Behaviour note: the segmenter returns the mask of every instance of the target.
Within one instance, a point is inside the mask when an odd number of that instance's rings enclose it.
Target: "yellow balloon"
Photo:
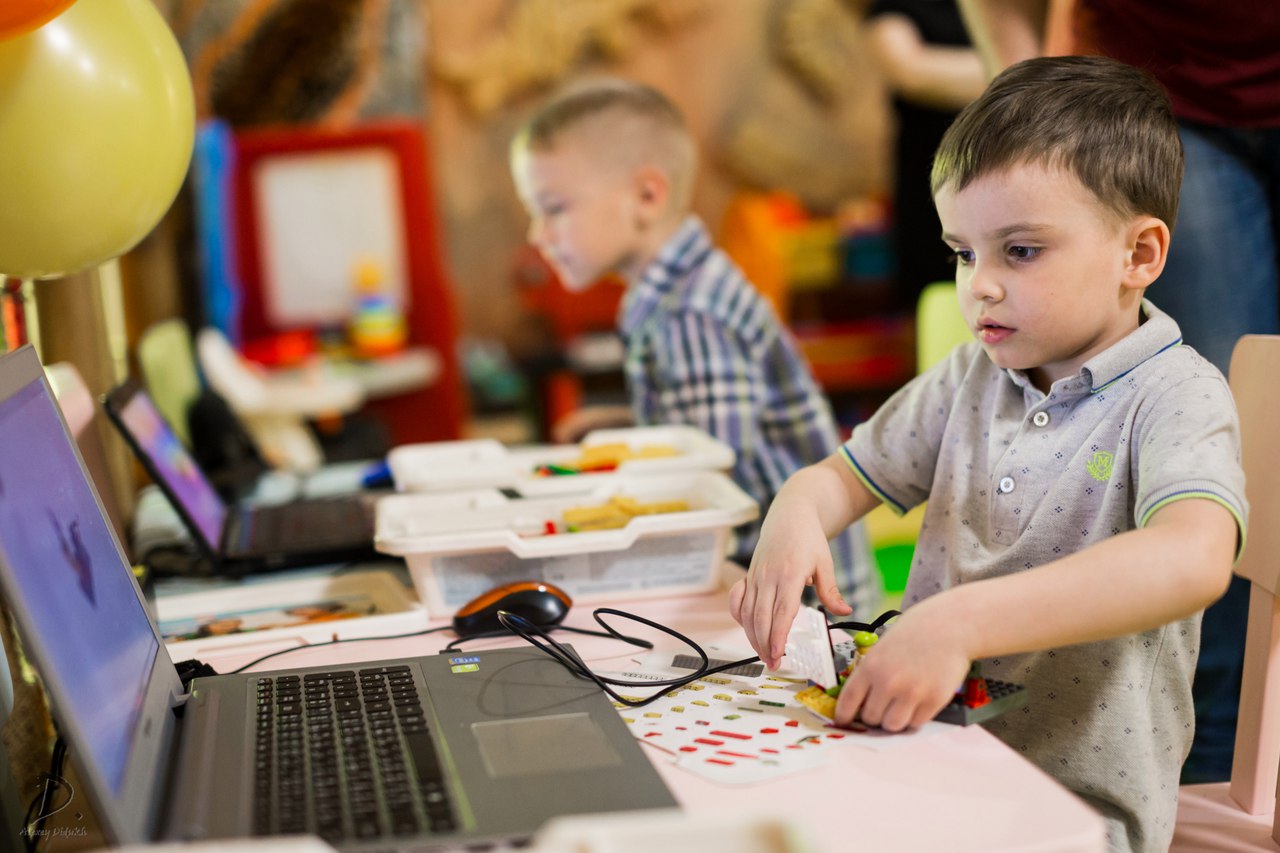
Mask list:
[[[147,235],[168,209],[182,183],[190,159],[194,132],[194,101],[190,78],[182,53],[169,27],[150,0],[83,0],[33,32],[0,42],[0,274],[23,278],[51,277],[81,270],[121,255]]]

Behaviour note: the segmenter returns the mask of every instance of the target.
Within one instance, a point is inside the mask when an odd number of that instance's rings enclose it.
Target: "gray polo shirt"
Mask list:
[[[1243,542],[1246,506],[1236,410],[1222,373],[1182,343],[1176,322],[1145,301],[1145,320],[1134,333],[1088,361],[1077,375],[1056,381],[1047,395],[1034,388],[1024,372],[996,368],[975,341],[964,345],[895,394],[871,419],[857,427],[841,452],[861,481],[899,513],[928,500],[904,598],[905,607],[956,584],[1031,569],[1146,523],[1157,509],[1172,501],[1195,497],[1221,503],[1238,519]],[[985,676],[1026,685],[1028,705],[989,723],[991,731],[1099,809],[1107,819],[1113,850],[1165,850],[1172,835],[1180,768],[1190,746],[1194,724],[1191,684],[1199,642],[1199,614],[1142,634],[982,662]]]

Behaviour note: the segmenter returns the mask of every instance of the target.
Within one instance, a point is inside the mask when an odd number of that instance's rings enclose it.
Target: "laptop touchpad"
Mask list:
[[[619,765],[622,761],[598,724],[586,713],[564,714],[483,722],[471,725],[486,769],[491,777],[500,778],[556,773]]]

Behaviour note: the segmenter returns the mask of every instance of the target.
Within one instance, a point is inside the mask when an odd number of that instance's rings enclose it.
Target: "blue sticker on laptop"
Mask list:
[[[464,657],[452,657],[449,661],[451,665],[479,663],[481,659],[479,656],[466,656]]]

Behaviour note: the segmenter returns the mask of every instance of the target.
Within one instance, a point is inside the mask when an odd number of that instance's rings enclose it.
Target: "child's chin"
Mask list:
[[[1028,370],[1035,366],[1027,364],[1025,358],[1016,356],[1006,350],[1002,350],[999,346],[992,346],[983,344],[983,348],[991,362],[1001,369]]]

